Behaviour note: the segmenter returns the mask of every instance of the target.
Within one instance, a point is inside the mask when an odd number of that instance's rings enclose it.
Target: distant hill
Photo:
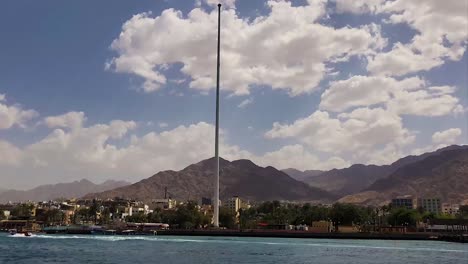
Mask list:
[[[323,201],[330,202],[336,199],[337,197],[323,190],[309,186],[292,178],[285,173],[278,170],[272,167],[260,167],[248,160],[239,160],[231,162],[220,158],[220,166],[221,170],[220,179],[220,197],[222,200],[233,196],[238,196],[242,198],[256,201],[271,200],[292,200],[315,201]],[[189,166],[180,171],[163,171],[158,173],[151,177],[131,185],[104,192],[87,195],[86,198],[101,198],[101,199],[118,197],[131,198],[146,201],[164,196],[164,188],[167,187],[169,196],[179,200],[200,200],[201,197],[213,197],[215,166],[215,159],[213,158]]]
[[[7,190],[0,193],[0,203],[5,203],[9,201],[18,202],[31,200],[32,201],[43,201],[61,198],[78,198],[83,196],[88,193],[103,191],[129,185],[130,183],[123,181],[119,181],[109,180],[101,184],[95,184],[88,180],[82,178],[82,180],[69,183],[62,183],[51,185],[42,185],[32,189],[24,191],[14,190]]]
[[[317,170],[311,170],[301,171],[293,168],[283,169],[282,171],[290,176],[295,179],[299,181],[304,181],[305,179],[320,175],[320,174],[324,172],[325,171]]]
[[[388,202],[394,197],[402,195],[412,195],[416,197],[437,197],[442,199],[443,201],[457,203],[468,200],[468,148],[450,148],[437,151],[430,155],[425,155],[424,159],[415,162],[409,163],[399,168],[387,177],[377,181],[361,192],[343,197],[340,201],[345,202],[368,204],[379,204]]]
[[[433,152],[424,153],[424,154],[416,156],[408,156],[398,160],[391,164],[379,166],[375,165],[369,165],[355,164],[348,168],[340,169],[335,169],[324,172],[318,175],[308,177],[302,180],[312,186],[323,189],[341,196],[357,193],[364,190],[377,181],[387,177],[402,167],[422,160],[426,158],[448,150],[468,149],[468,146],[460,146],[454,145],[452,146],[446,147]]]

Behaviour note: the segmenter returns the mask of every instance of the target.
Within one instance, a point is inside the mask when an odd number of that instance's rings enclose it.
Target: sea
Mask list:
[[[296,263],[332,264],[353,263],[363,264],[368,263],[403,264],[401,263],[434,264],[448,263],[459,264],[468,264],[468,245],[455,243],[430,241],[353,240],[321,239],[250,238],[220,237],[133,236],[75,235],[36,235],[32,237],[12,237],[7,234],[0,234],[0,263],[40,263],[79,263],[114,264],[128,263],[132,264],[143,263],[201,263],[205,264],[214,263],[266,263],[273,264]]]

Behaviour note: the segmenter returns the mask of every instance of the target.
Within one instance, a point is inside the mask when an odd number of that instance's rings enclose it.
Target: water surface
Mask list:
[[[444,242],[422,241],[349,240],[323,239],[250,238],[216,237],[204,237],[140,236],[40,235],[28,238],[22,237],[10,237],[5,234],[0,234],[0,263],[97,263],[107,264],[133,263],[236,263],[312,263],[316,264],[329,263],[384,263],[388,264],[393,263],[420,263],[429,264],[450,263],[459,264],[468,263],[468,245]]]

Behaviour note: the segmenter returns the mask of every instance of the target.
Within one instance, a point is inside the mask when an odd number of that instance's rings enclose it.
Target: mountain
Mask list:
[[[444,202],[459,203],[464,201],[468,201],[468,148],[451,148],[437,151],[421,160],[407,164],[399,168],[387,177],[377,181],[361,192],[356,194],[346,196],[339,200],[343,202],[370,204],[380,204],[389,202],[393,197],[404,195],[411,195],[415,197],[441,198]]]
[[[431,152],[416,156],[408,156],[400,159],[389,165],[384,165],[380,166],[374,165],[369,165],[355,164],[348,168],[340,169],[335,169],[324,172],[318,175],[305,178],[303,181],[314,187],[320,188],[338,195],[344,196],[360,192],[379,180],[387,177],[402,167],[422,160],[428,157],[439,154],[447,150],[468,149],[468,146],[461,146],[453,145]]]
[[[244,199],[259,201],[268,200],[289,200],[320,201],[329,202],[335,200],[336,196],[317,188],[311,187],[304,183],[297,181],[286,174],[272,167],[260,167],[248,160],[239,160],[231,162],[220,158],[220,196],[221,200],[234,196],[238,196]],[[164,198],[164,188],[167,187],[169,196],[178,200],[199,200],[203,197],[213,197],[215,166],[215,159],[211,158],[189,166],[180,171],[163,171],[156,174],[151,177],[131,185],[104,192],[87,195],[86,198],[99,198],[103,199],[116,197],[131,198],[146,201],[157,198]]]
[[[325,171],[317,170],[311,170],[301,171],[293,168],[283,169],[282,171],[290,176],[295,179],[299,181],[304,181],[305,179],[320,175],[320,174],[324,172]]]
[[[0,203],[5,203],[9,201],[18,202],[31,200],[32,201],[43,201],[61,198],[78,198],[88,193],[97,192],[113,189],[131,184],[124,181],[117,181],[109,180],[101,184],[95,184],[88,180],[82,179],[83,180],[66,183],[62,183],[51,185],[42,185],[30,190],[23,191],[15,190],[7,190],[0,193]]]

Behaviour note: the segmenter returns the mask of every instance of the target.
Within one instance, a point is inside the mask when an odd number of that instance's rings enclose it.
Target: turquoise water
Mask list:
[[[106,236],[38,235],[30,238],[20,237],[10,237],[5,234],[0,234],[0,263],[98,263],[102,264],[113,263],[204,263],[312,263],[316,264],[329,263],[357,263],[361,264],[370,263],[416,263],[433,264],[446,263],[463,264],[468,263],[468,245],[444,242],[412,241],[349,240],[315,239],[250,238],[216,237],[194,237]]]

